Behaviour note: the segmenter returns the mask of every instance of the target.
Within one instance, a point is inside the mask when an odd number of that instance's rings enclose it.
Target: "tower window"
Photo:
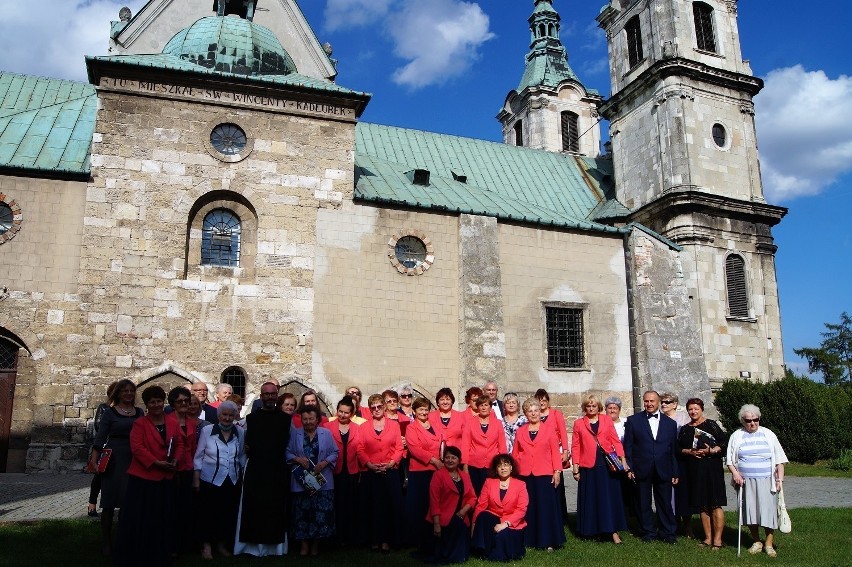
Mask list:
[[[713,8],[707,4],[700,2],[694,2],[693,6],[694,20],[697,44],[698,49],[705,51],[716,53],[715,37],[713,23]]]
[[[522,120],[517,120],[513,127],[515,138],[515,145],[519,147],[523,146],[523,129]]]
[[[740,255],[732,254],[727,257],[725,267],[729,315],[732,317],[749,317],[747,285],[744,260]]]
[[[578,114],[568,111],[561,112],[561,127],[562,147],[563,151],[579,153],[579,141],[578,118]]]
[[[240,220],[234,213],[226,209],[215,209],[204,217],[202,232],[202,264],[207,265],[235,267],[239,266],[241,225]]]
[[[551,306],[546,306],[547,360],[548,368],[581,368],[585,365],[584,354],[583,308],[570,308]]]
[[[725,148],[727,144],[727,134],[726,130],[723,125],[717,123],[712,126],[712,136],[715,144],[720,148]]]
[[[628,55],[629,65],[631,69],[644,59],[641,28],[639,17],[638,15],[630,19],[625,26],[625,30],[627,39]]]

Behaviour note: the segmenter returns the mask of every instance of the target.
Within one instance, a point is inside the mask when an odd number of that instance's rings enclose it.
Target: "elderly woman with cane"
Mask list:
[[[760,426],[761,412],[757,406],[747,403],[739,410],[739,418],[743,427],[732,434],[728,442],[727,455],[728,466],[733,476],[733,481],[740,491],[743,521],[749,528],[753,542],[748,551],[752,554],[757,554],[764,550],[769,557],[776,557],[777,553],[774,547],[774,532],[778,527],[778,494],[782,487],[784,476],[784,466],[788,461],[784,451],[774,433],[768,429]],[[764,527],[766,537],[763,543],[759,538],[759,526]]]

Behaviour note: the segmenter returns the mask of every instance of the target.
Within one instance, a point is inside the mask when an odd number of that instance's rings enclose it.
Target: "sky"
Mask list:
[[[754,73],[765,81],[765,88],[755,99],[759,149],[766,201],[789,208],[789,213],[773,231],[778,248],[776,266],[781,304],[785,363],[799,374],[808,368],[792,349],[819,345],[825,322],[838,323],[842,312],[852,312],[852,237],[847,226],[852,218],[852,76],[847,35],[852,6],[847,0],[822,0],[819,11],[803,6],[799,0],[743,1],[738,4],[738,21],[743,57],[749,60]],[[342,86],[374,94],[361,120],[371,122],[498,141],[502,135],[496,117],[507,95],[519,83],[529,45],[528,21],[534,0],[299,0],[299,4],[321,43],[332,43]],[[146,3],[142,0],[40,0],[36,11],[31,2],[4,2],[0,31],[0,70],[86,81],[83,56],[106,54],[109,20],[116,20],[119,8],[126,4],[134,14]],[[594,19],[605,0],[553,0],[562,18],[561,38],[568,50],[570,64],[586,87],[598,90],[605,98],[610,92],[606,40]],[[259,0],[259,10],[278,0]]]

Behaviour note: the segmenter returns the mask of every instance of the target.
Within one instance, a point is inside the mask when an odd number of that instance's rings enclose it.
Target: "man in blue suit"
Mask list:
[[[637,483],[639,499],[639,517],[642,540],[648,542],[658,538],[667,543],[675,544],[676,521],[672,505],[673,486],[678,483],[676,458],[677,450],[677,423],[660,412],[660,395],[655,391],[646,391],[643,395],[643,406],[645,411],[630,416],[626,421],[623,445],[629,469],[628,476]],[[660,527],[658,533],[655,527],[652,509],[652,492]]]

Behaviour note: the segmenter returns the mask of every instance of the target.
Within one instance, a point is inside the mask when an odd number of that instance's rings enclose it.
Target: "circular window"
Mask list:
[[[210,143],[217,151],[227,156],[232,156],[240,154],[245,148],[247,144],[247,138],[245,133],[237,124],[226,123],[215,126],[210,135]]]
[[[726,130],[724,126],[718,123],[715,123],[712,128],[712,136],[715,144],[720,148],[725,148],[727,144],[727,134]]]
[[[429,269],[434,261],[434,250],[430,240],[424,235],[416,231],[406,231],[402,236],[393,235],[389,243],[388,256],[392,264],[400,273],[408,275],[419,275]]]
[[[13,224],[14,216],[12,209],[5,203],[0,202],[0,234],[4,234],[13,228]]]

